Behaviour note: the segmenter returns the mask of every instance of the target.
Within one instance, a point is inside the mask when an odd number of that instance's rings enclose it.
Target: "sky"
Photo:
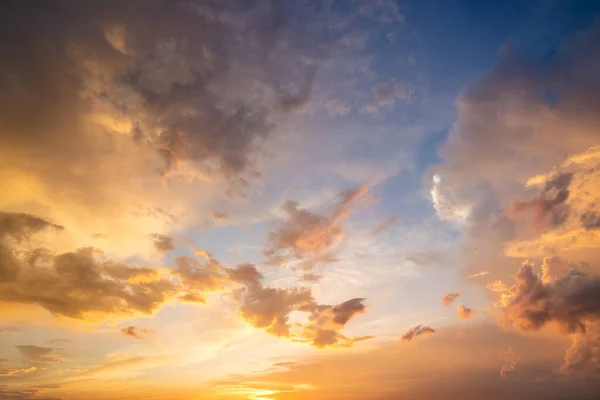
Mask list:
[[[452,1],[432,0],[227,0],[29,1],[5,0],[0,9],[0,399],[415,400],[443,399],[590,400],[600,398],[600,4],[591,0]]]

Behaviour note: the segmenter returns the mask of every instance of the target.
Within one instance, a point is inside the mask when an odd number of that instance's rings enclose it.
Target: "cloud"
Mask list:
[[[397,223],[397,216],[392,215],[380,222],[375,226],[373,227],[372,232],[371,230],[372,235],[376,236],[380,234]]]
[[[600,288],[600,276],[590,276],[575,270],[569,272],[561,278],[545,283],[539,275],[534,272],[532,264],[524,262],[514,277],[517,283],[501,296],[500,306],[504,313],[506,324],[514,325],[523,330],[537,330],[550,323],[556,323],[566,332],[571,333],[586,332],[586,322],[597,320],[600,316],[600,302],[595,294]]]
[[[509,287],[503,282],[499,280],[489,283],[486,286],[487,289],[493,292],[500,293],[505,292],[509,290]]]
[[[131,326],[122,327],[120,330],[123,335],[137,339],[142,339],[145,335],[153,332],[152,330],[141,328],[137,328],[136,326],[130,325]]]
[[[490,275],[490,271],[484,271],[480,272],[468,275],[466,278],[469,279],[475,278],[488,275],[489,273]]]
[[[399,101],[409,103],[412,101],[414,94],[414,89],[402,82],[398,81],[388,85],[377,85],[373,87],[374,100],[366,105],[365,109],[369,112],[376,112],[379,108],[392,105]]]
[[[300,280],[301,282],[310,283],[315,283],[320,281],[323,277],[323,275],[316,274],[312,273],[306,273],[304,274],[303,274]]]
[[[229,217],[227,213],[214,211],[212,213],[212,217],[215,222],[222,222],[227,221]]]
[[[26,368],[22,368],[6,369],[0,370],[0,377],[9,377],[17,375],[28,374],[37,371],[37,367],[33,366],[31,367]]]
[[[419,252],[408,255],[404,260],[409,261],[419,266],[424,266],[444,264],[448,261],[445,256],[438,252],[433,251],[429,252]]]
[[[27,359],[35,363],[42,364],[54,364],[63,362],[68,359],[61,353],[60,349],[55,348],[51,347],[44,347],[33,345],[17,345],[16,347],[23,356]]]
[[[9,7],[3,14],[4,33],[0,46],[6,50],[0,73],[5,78],[0,103],[0,137],[3,143],[0,155],[2,172],[0,209],[30,214],[57,221],[69,228],[69,238],[52,250],[61,252],[90,245],[102,233],[104,250],[121,257],[151,253],[153,245],[140,240],[153,232],[168,232],[185,217],[186,222],[205,221],[222,197],[247,195],[251,184],[259,177],[258,163],[266,155],[265,146],[286,129],[276,129],[293,111],[308,102],[318,66],[310,45],[315,36],[283,22],[280,1],[264,1],[249,10],[243,1],[229,1],[214,8],[201,0],[165,4],[162,0],[148,0],[142,9],[131,4],[92,5],[54,3]]]
[[[287,200],[282,207],[282,211],[286,213],[288,219],[278,224],[274,231],[270,232],[267,238],[267,247],[263,252],[267,259],[267,264],[274,265],[284,265],[288,263],[299,263],[302,269],[309,270],[315,267],[318,263],[335,261],[335,246],[343,239],[343,230],[341,223],[349,213],[349,207],[354,203],[362,199],[368,192],[368,186],[364,185],[342,191],[338,196],[327,215],[316,213],[309,210],[300,208],[297,202]]]
[[[589,373],[596,374],[600,374],[600,330],[597,322],[588,325],[586,333],[582,334],[573,335],[573,343],[566,351],[564,364],[561,366],[560,371],[565,374]]]
[[[241,318],[253,326],[264,330],[272,335],[310,344],[317,348],[334,347],[350,347],[356,342],[369,339],[372,337],[347,337],[338,331],[357,315],[365,312],[366,308],[363,304],[364,298],[354,298],[334,306],[317,303],[313,297],[311,290],[307,288],[287,288],[265,287],[259,280],[262,276],[254,273],[243,275],[250,275],[252,279],[237,279],[243,286],[234,292],[235,298],[241,302],[238,312]],[[292,312],[308,313],[308,322],[291,324],[289,320]]]
[[[2,211],[0,214],[0,238],[11,238],[18,241],[29,238],[33,234],[41,231],[47,229],[64,230],[63,226],[52,223],[39,217],[23,213],[12,213]]]
[[[148,268],[135,268],[103,258],[99,250],[91,247],[79,249],[69,253],[55,254],[42,248],[35,247],[33,238],[25,235],[22,224],[12,224],[10,230],[4,232],[4,237],[17,234],[21,242],[15,243],[0,238],[0,257],[4,281],[0,288],[0,301],[36,305],[45,309],[54,314],[78,319],[101,318],[111,315],[132,315],[136,313],[152,314],[174,295],[176,288],[169,280],[160,278],[156,271]],[[40,225],[41,220],[29,216],[25,220],[29,222],[28,229],[32,226],[39,228],[49,226],[46,222]]]
[[[501,294],[500,300],[497,306],[503,311],[503,322],[509,327],[514,326],[523,331],[536,331],[552,323],[557,324],[563,332],[571,334],[574,340],[565,357],[565,363],[561,369],[564,372],[583,370],[599,371],[597,354],[598,350],[597,331],[596,327],[600,318],[600,305],[597,294],[600,289],[600,277],[587,275],[580,271],[572,270],[568,272],[560,278],[548,279],[548,269],[541,274],[535,274],[532,263],[524,263],[514,277],[517,283]]]
[[[500,376],[506,376],[510,373],[516,370],[518,358],[517,357],[511,346],[507,348],[500,353],[499,358],[504,362],[500,370]]]
[[[155,248],[157,252],[162,253],[167,253],[174,250],[175,248],[173,240],[170,236],[162,235],[164,234],[153,233],[151,236]]]
[[[514,201],[509,211],[509,215],[516,217],[526,213],[531,213],[534,227],[539,231],[545,230],[547,226],[556,226],[562,224],[567,217],[569,211],[565,204],[569,197],[570,192],[568,189],[574,176],[570,173],[564,173],[553,177],[552,180],[546,182],[542,193],[534,199],[527,201]]]
[[[457,315],[462,319],[471,319],[473,318],[476,311],[470,308],[463,305],[457,305]]]
[[[347,115],[351,112],[351,107],[344,102],[338,99],[328,100],[325,104],[325,109],[329,115],[329,116],[334,117],[342,117]]]
[[[449,293],[445,293],[442,298],[442,303],[443,301],[444,306],[448,306],[452,304],[456,298],[458,298],[460,295],[460,291],[456,291],[456,292]]]
[[[403,342],[408,342],[412,341],[415,337],[422,335],[429,335],[437,333],[435,332],[437,331],[432,328],[427,326],[417,325],[409,329],[402,335],[401,340]]]
[[[465,90],[457,100],[458,117],[446,142],[439,151],[441,163],[429,171],[431,197],[440,218],[453,221],[465,234],[466,274],[480,271],[483,264],[495,279],[506,277],[511,261],[507,256],[524,258],[545,257],[554,250],[557,256],[571,249],[597,246],[592,230],[583,226],[593,226],[595,212],[593,200],[598,173],[593,166],[598,164],[597,133],[600,129],[600,119],[594,111],[600,104],[600,99],[595,88],[600,87],[600,79],[591,73],[600,58],[596,43],[600,34],[600,24],[596,23],[588,31],[580,32],[558,44],[551,60],[536,56],[521,56],[519,50],[507,45],[501,48],[495,67]]]
[[[534,224],[538,227],[539,234],[533,237],[528,237],[508,243],[506,253],[511,256],[518,257],[535,257],[546,256],[550,250],[557,256],[563,254],[573,257],[578,255],[572,253],[598,248],[600,244],[596,234],[596,216],[600,214],[600,207],[597,201],[597,197],[600,193],[600,188],[597,182],[600,177],[597,167],[600,163],[600,151],[595,147],[581,153],[574,154],[547,174],[539,174],[529,179],[528,184],[530,188],[539,190],[539,194],[530,202],[521,202],[516,204],[526,204],[520,208],[536,207],[533,213]]]

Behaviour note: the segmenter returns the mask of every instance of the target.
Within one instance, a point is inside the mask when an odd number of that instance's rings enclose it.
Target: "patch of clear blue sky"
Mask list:
[[[500,47],[509,42],[517,48],[518,54],[539,60],[540,64],[551,61],[558,42],[565,37],[592,24],[594,14],[600,11],[600,1],[586,0],[523,0],[501,1],[461,0],[418,0],[398,3],[406,23],[384,24],[372,19],[359,18],[344,32],[332,32],[328,39],[334,40],[344,34],[360,28],[370,35],[366,51],[373,56],[370,69],[374,74],[357,74],[358,84],[350,89],[340,86],[349,76],[341,74],[338,80],[320,83],[331,89],[325,97],[346,99],[354,109],[348,116],[331,118],[328,122],[321,113],[306,117],[321,125],[324,132],[352,125],[359,126],[364,130],[365,139],[360,138],[348,148],[347,157],[377,160],[394,153],[393,144],[386,148],[385,144],[372,141],[372,131],[388,130],[382,138],[401,136],[407,125],[423,125],[423,131],[409,149],[412,170],[402,172],[375,189],[375,193],[380,199],[377,214],[382,217],[392,214],[401,214],[404,224],[414,225],[434,216],[434,211],[422,188],[422,175],[430,166],[439,162],[438,149],[445,141],[456,116],[454,100],[466,86],[472,84],[494,65]],[[239,257],[250,257],[247,261],[260,263],[259,248],[267,232],[263,223],[258,223],[244,228],[228,227],[192,233],[199,246],[227,258],[239,256],[227,256],[231,247],[240,247]],[[400,102],[371,114],[363,111],[364,103],[372,96],[371,87],[377,83],[388,83],[397,80],[407,83],[425,91],[427,100],[404,104]],[[347,15],[357,12],[353,2],[338,0],[333,8]],[[315,183],[326,181],[342,186],[350,186],[343,180],[315,176]],[[266,186],[267,193],[281,189]],[[548,101],[555,101],[551,93],[547,93]],[[287,18],[294,23],[300,23],[293,18]],[[430,122],[439,119],[439,124]]]

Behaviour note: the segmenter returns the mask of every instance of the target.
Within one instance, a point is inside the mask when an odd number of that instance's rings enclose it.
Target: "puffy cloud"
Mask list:
[[[293,311],[297,311],[314,303],[310,290],[297,288],[289,289],[266,287],[259,286],[250,288],[243,298],[243,302],[239,310],[241,317],[256,327],[264,329],[268,333],[281,337],[290,337],[289,314]]]
[[[401,338],[401,342],[409,342],[418,336],[423,335],[428,335],[435,334],[437,331],[430,327],[421,325],[417,325],[412,327],[405,331]]]
[[[596,43],[600,34],[600,24],[596,23],[592,28],[560,43],[552,60],[522,55],[508,45],[503,48],[493,69],[463,92],[457,100],[458,118],[440,152],[441,163],[430,171],[432,199],[440,218],[458,221],[465,233],[466,267],[469,274],[485,265],[495,279],[505,277],[512,261],[506,257],[536,258],[578,249],[590,249],[598,245],[593,229],[596,212],[593,200],[597,195],[597,148],[600,119],[594,111],[600,104],[600,97],[596,88],[600,87],[600,79],[593,72],[600,56]],[[532,220],[535,230],[529,229],[528,220]]]
[[[514,325],[524,330],[537,330],[552,322],[556,323],[565,331],[571,333],[586,332],[586,322],[597,320],[600,316],[600,303],[597,293],[600,288],[600,277],[587,275],[576,270],[572,270],[561,278],[545,283],[539,275],[534,272],[532,264],[524,263],[514,277],[517,282],[506,292],[502,294],[501,301],[499,305],[504,313],[505,322],[510,325]]]
[[[312,37],[282,22],[281,1],[261,1],[249,9],[242,0],[169,2],[149,0],[141,7],[135,4],[84,5],[77,3],[56,2],[26,6],[17,3],[3,11],[4,33],[0,45],[5,50],[0,73],[3,77],[0,101],[0,140],[4,143],[0,152],[1,190],[0,208],[43,216],[69,227],[69,240],[55,251],[85,246],[101,238],[105,251],[123,256],[146,255],[153,249],[140,239],[153,232],[168,232],[183,215],[188,222],[206,220],[217,198],[246,193],[251,181],[259,175],[256,167],[267,141],[274,139],[280,122],[308,100],[316,71],[315,58],[308,50]]]
[[[567,350],[565,356],[565,361],[560,370],[564,374],[583,373],[589,373],[600,374],[600,334],[599,323],[588,324],[588,330],[583,334],[573,335],[573,344]]]
[[[141,328],[135,327],[137,326],[129,325],[131,326],[122,327],[120,330],[123,335],[137,339],[142,339],[144,335],[154,332],[152,330]]]
[[[362,303],[365,299],[359,298],[351,299],[335,306],[320,304],[316,302],[309,288],[280,288],[263,286],[261,282],[255,279],[242,279],[238,281],[245,286],[233,292],[237,299],[242,302],[238,312],[241,317],[253,326],[264,330],[268,333],[278,337],[288,338],[295,341],[309,343],[317,348],[334,347],[351,347],[355,342],[370,339],[370,336],[358,337],[347,337],[338,331],[357,315],[365,312],[366,308]],[[308,313],[308,322],[290,324],[289,319],[292,312]],[[251,274],[253,278],[258,276]]]
[[[445,306],[447,306],[451,305],[454,301],[454,300],[460,296],[460,291],[456,291],[456,292],[449,293],[445,293],[442,298],[442,301]]]
[[[57,226],[36,217],[18,214],[14,218],[9,214],[3,213],[4,221],[13,221],[9,224],[5,223],[0,242],[0,263],[4,279],[0,287],[0,301],[37,305],[57,315],[81,319],[101,317],[109,315],[131,315],[138,312],[149,314],[156,310],[175,293],[176,288],[169,280],[160,278],[156,271],[148,268],[135,268],[103,258],[99,250],[89,247],[66,253],[56,254],[38,247],[32,235],[34,230]],[[7,236],[19,237],[19,242],[10,241]]]
[[[509,290],[509,287],[503,282],[499,280],[486,284],[486,288],[492,292],[501,293],[505,292]]]
[[[286,201],[281,208],[287,215],[288,219],[278,224],[275,230],[269,233],[267,240],[267,247],[264,252],[268,264],[275,265],[297,262],[304,269],[309,270],[315,267],[318,263],[335,261],[335,246],[343,239],[343,229],[341,225],[342,220],[347,217],[351,205],[365,196],[368,191],[367,185],[345,190],[339,194],[328,215],[319,214],[306,209],[299,208],[298,202]]]
[[[174,250],[175,246],[171,237],[163,234],[155,233],[151,235],[155,249],[160,253],[167,253]]]
[[[600,178],[600,149],[592,148],[585,152],[573,155],[549,173],[535,176],[528,181],[529,188],[540,188],[540,194],[530,202],[517,202],[520,208],[534,207],[533,214],[534,223],[544,228],[537,237],[514,240],[507,245],[506,252],[509,256],[520,257],[539,257],[552,253],[556,255],[566,255],[579,258],[575,253],[597,249],[600,245],[598,238],[595,220],[600,213],[600,208],[597,199],[600,194],[600,186],[597,182]],[[549,268],[556,268],[558,265],[548,265]]]
[[[463,305],[457,305],[457,315],[462,319],[471,319],[473,318],[476,311],[470,308]]]
[[[535,273],[531,264],[525,262],[515,276],[517,283],[501,294],[500,302],[496,305],[503,311],[505,324],[527,331],[538,330],[551,323],[557,324],[563,331],[572,335],[573,343],[565,356],[565,364],[561,367],[561,371],[567,373],[578,371],[600,371],[598,364],[599,344],[597,330],[598,322],[600,318],[600,305],[597,294],[600,289],[600,277],[586,274],[573,269],[559,278],[548,274],[547,262],[545,260],[546,268],[540,275]]]
[[[500,353],[499,358],[504,362],[500,370],[500,376],[506,376],[510,373],[517,369],[517,363],[518,359],[516,355],[511,346],[507,348]]]

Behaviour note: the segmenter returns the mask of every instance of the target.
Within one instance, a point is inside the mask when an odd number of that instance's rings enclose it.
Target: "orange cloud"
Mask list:
[[[284,265],[290,262],[299,262],[303,269],[309,270],[315,267],[318,263],[335,261],[334,248],[343,239],[343,229],[341,225],[342,220],[348,216],[349,206],[364,197],[368,191],[367,185],[342,191],[338,196],[337,200],[332,206],[328,216],[312,212],[306,209],[301,209],[295,201],[286,201],[281,208],[287,214],[288,219],[277,226],[275,231],[268,234],[267,241],[267,249],[263,252],[267,259],[267,264],[274,265]]]
[[[31,367],[26,368],[22,368],[6,369],[0,370],[0,377],[9,377],[17,375],[26,374],[28,374],[37,371],[37,367],[33,366]]]
[[[445,293],[442,298],[442,303],[443,301],[444,306],[448,306],[452,304],[456,298],[458,298],[460,295],[460,291],[456,291],[456,292],[449,293]]]
[[[457,315],[462,319],[471,319],[473,318],[476,311],[470,308],[463,305],[457,305]]]
[[[122,327],[120,330],[123,335],[137,339],[142,339],[144,335],[154,332],[152,330],[141,328],[137,328],[136,326],[130,325],[131,326]]]

